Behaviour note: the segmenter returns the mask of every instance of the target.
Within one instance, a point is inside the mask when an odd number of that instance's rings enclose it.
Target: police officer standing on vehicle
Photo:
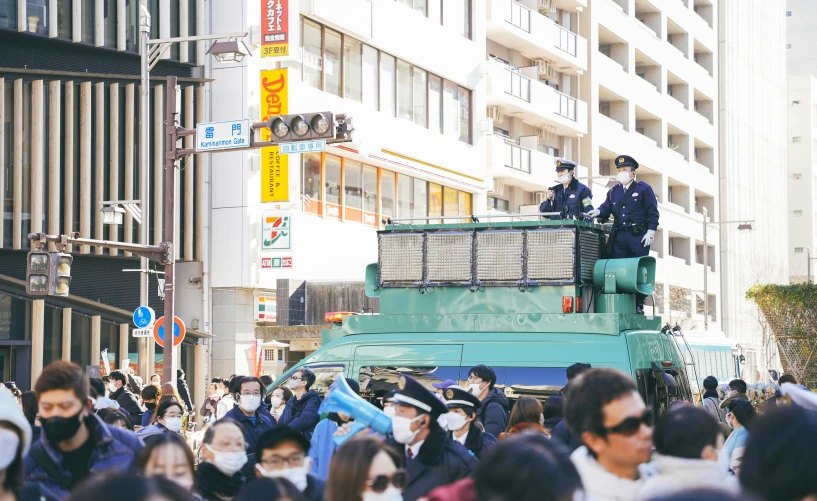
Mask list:
[[[575,217],[587,211],[593,210],[591,190],[584,184],[574,178],[576,163],[560,158],[555,161],[556,166],[557,180],[560,184],[552,187],[547,191],[547,199],[540,205],[539,212],[560,212],[562,216],[550,216],[550,219],[556,220],[569,217]]]
[[[613,258],[626,258],[647,256],[659,223],[659,215],[656,198],[650,185],[635,180],[635,172],[639,165],[631,156],[621,155],[614,160],[618,171],[618,184],[608,191],[605,202],[599,208],[587,212],[585,216],[591,218],[599,217],[605,221],[613,214],[615,221],[607,245],[608,253]],[[646,295],[636,294],[636,313],[643,314]]]

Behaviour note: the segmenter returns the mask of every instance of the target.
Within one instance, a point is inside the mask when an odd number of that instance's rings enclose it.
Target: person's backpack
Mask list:
[[[707,397],[704,401],[704,405],[708,412],[712,413],[714,417],[716,417],[721,424],[726,424],[726,411],[720,408],[720,403],[717,398],[713,397]]]

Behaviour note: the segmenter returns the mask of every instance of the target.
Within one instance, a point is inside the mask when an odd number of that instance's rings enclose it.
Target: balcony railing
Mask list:
[[[522,147],[511,141],[505,140],[503,143],[503,160],[506,167],[521,171],[527,173],[531,173],[531,150]]]
[[[576,42],[578,36],[562,26],[554,23],[559,30],[559,41],[556,47],[575,57],[577,55]]]
[[[567,95],[557,91],[558,96],[559,100],[559,109],[558,114],[574,121],[576,121],[576,114],[577,100]]]
[[[520,29],[524,30],[525,32],[530,33],[531,29],[531,11],[526,7],[513,0],[510,3],[510,9],[505,14],[505,21]]]
[[[530,90],[531,80],[519,73],[511,69],[506,67],[503,73],[503,88],[505,92],[521,99],[530,103]]]

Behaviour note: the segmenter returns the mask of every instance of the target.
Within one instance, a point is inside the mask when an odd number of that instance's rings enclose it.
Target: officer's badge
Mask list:
[[[571,194],[569,198],[575,198],[575,194]]]
[[[447,389],[446,394],[446,398],[448,399],[452,399],[454,396],[454,391],[451,389]]]
[[[399,380],[398,381],[398,386],[400,390],[405,390],[406,384],[406,380],[404,376],[400,376]]]
[[[592,204],[592,199],[588,197],[588,198],[583,199],[582,202],[583,207],[586,207]]]
[[[557,167],[562,165],[562,164],[560,160],[556,160],[556,165]]]
[[[620,164],[624,163],[624,159],[623,157],[619,157],[618,162]]]
[[[638,195],[637,191],[636,193],[635,191],[633,194],[633,197],[637,197]]]

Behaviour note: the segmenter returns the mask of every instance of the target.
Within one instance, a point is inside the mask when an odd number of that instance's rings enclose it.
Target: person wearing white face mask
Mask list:
[[[35,484],[24,487],[23,468],[23,458],[28,452],[32,439],[32,429],[21,409],[16,404],[16,399],[5,387],[0,387],[0,500],[18,501],[39,500],[39,489]]]
[[[242,425],[232,419],[226,418],[212,424],[207,430],[202,440],[201,457],[205,461],[198,466],[196,477],[196,485],[200,495],[207,501],[231,501],[245,485],[245,478],[241,471],[247,462],[246,444]]]
[[[285,386],[279,386],[272,390],[270,401],[270,413],[276,423],[279,421],[286,407],[286,404],[293,395],[291,390]]]
[[[312,370],[306,367],[301,367],[290,376],[288,385],[294,396],[287,401],[286,406],[277,424],[288,426],[302,433],[307,439],[311,439],[313,430],[320,420],[318,409],[320,405],[320,397],[318,393],[311,389],[317,378]]]
[[[549,216],[549,219],[556,220],[579,217],[583,212],[593,210],[591,190],[584,184],[578,181],[574,176],[575,162],[559,158],[555,160],[557,179],[558,184],[547,191],[547,199],[540,204],[539,211],[544,213],[559,212],[559,216]]]
[[[406,459],[409,480],[403,495],[404,501],[412,501],[425,496],[434,488],[451,483],[472,475],[476,467],[477,461],[471,453],[460,443],[451,439],[444,428],[447,422],[439,417],[447,414],[448,410],[445,404],[423,385],[409,376],[404,375],[399,378],[398,389],[393,398],[396,410],[392,423],[393,438],[388,440]]]
[[[149,426],[141,429],[136,433],[146,443],[155,437],[167,433],[181,434],[184,413],[181,403],[174,400],[165,400],[157,409],[155,422]]]
[[[605,221],[612,215],[615,219],[614,225],[606,246],[606,255],[615,259],[647,256],[659,223],[659,213],[656,198],[652,188],[649,184],[635,180],[635,172],[639,166],[638,161],[627,155],[619,155],[615,161],[619,183],[607,192],[606,199],[599,208],[586,212],[585,217],[592,219],[598,217]],[[643,306],[646,296],[636,293],[636,314],[644,314]]]
[[[636,498],[637,501],[645,501],[663,495],[667,495],[688,490],[693,487],[738,493],[739,487],[736,477],[729,474],[728,469],[720,460],[720,453],[724,442],[718,421],[705,410],[691,406],[681,406],[664,414],[656,425],[653,434],[653,440],[656,450],[653,462],[659,474],[646,479]]]
[[[259,437],[266,431],[276,426],[268,412],[263,412],[259,409],[262,405],[263,393],[263,385],[259,378],[251,377],[243,377],[235,387],[238,391],[235,395],[237,404],[231,411],[226,414],[225,418],[234,420],[242,425],[246,442],[248,443],[247,453],[252,455],[255,451],[255,445]]]
[[[443,393],[448,410],[447,421],[451,437],[456,441],[464,445],[476,458],[480,459],[485,451],[497,443],[497,438],[481,429],[475,421],[481,402],[476,396],[460,388],[450,387]]]
[[[256,458],[255,473],[257,477],[278,478],[283,478],[292,482],[301,493],[306,501],[324,501],[324,483],[315,476],[309,473],[312,466],[312,458],[307,455],[310,447],[309,441],[299,432],[286,426],[279,426],[262,434],[256,445]]]

